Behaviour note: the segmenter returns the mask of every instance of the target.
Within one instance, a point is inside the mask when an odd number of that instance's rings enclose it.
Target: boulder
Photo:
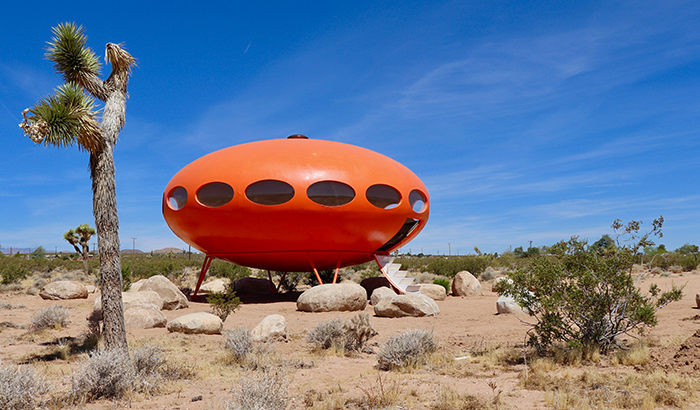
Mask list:
[[[248,295],[267,294],[272,293],[272,290],[270,282],[268,279],[263,279],[257,278],[247,277],[239,280],[234,283],[234,290],[238,296],[244,295]]]
[[[367,295],[365,290],[361,285],[342,283],[340,284],[326,284],[315,286],[302,293],[297,300],[297,306],[298,310],[312,312],[345,311],[352,311],[363,310],[367,303]]]
[[[429,297],[434,300],[439,301],[445,300],[447,297],[447,290],[443,286],[436,284],[421,284],[419,293]]]
[[[497,310],[498,314],[526,314],[526,312],[521,306],[517,304],[514,298],[510,296],[501,295],[497,300],[496,305]]]
[[[96,293],[98,289],[97,288],[96,286],[92,285],[86,285],[86,288],[89,294],[94,293]]]
[[[482,288],[479,282],[470,272],[466,271],[461,271],[455,275],[452,284],[452,293],[456,296],[482,296]]]
[[[417,317],[438,315],[440,311],[434,300],[427,296],[420,294],[408,294],[404,295],[397,295],[382,299],[378,304],[374,306],[374,311],[377,316],[388,317],[399,317],[412,316]]]
[[[260,342],[283,341],[287,341],[288,329],[286,318],[280,315],[274,314],[265,317],[251,332],[251,337],[253,341]]]
[[[380,287],[375,289],[372,293],[370,301],[373,306],[375,306],[383,299],[387,297],[395,296],[396,292],[392,289],[388,287]]]
[[[187,298],[172,282],[162,275],[157,275],[149,278],[144,282],[139,291],[151,290],[159,294],[163,300],[163,310],[175,310],[189,307],[189,304]]]
[[[47,284],[42,288],[39,294],[42,299],[56,300],[77,299],[84,299],[88,297],[88,290],[82,283],[74,281],[55,281]]]
[[[202,285],[199,290],[199,293],[205,294],[218,293],[222,293],[226,292],[227,281],[221,279],[215,279]]]
[[[130,292],[136,292],[140,291],[141,286],[148,280],[146,279],[141,279],[137,281],[131,284],[131,285],[127,291]]]
[[[507,277],[503,276],[501,277],[499,277],[495,278],[492,284],[492,292],[497,292],[497,287],[500,282],[505,282],[509,284],[513,284],[513,280]]]
[[[124,307],[125,328],[142,329],[147,329],[161,327],[166,328],[167,318],[157,306],[151,303],[147,303],[143,304],[131,304]]]
[[[382,287],[392,288],[391,284],[387,278],[383,276],[378,276],[380,277],[375,277],[367,278],[361,281],[360,284],[366,291],[367,295],[370,296],[372,295],[375,289]]]
[[[197,334],[220,334],[223,327],[223,322],[219,317],[213,314],[205,312],[198,312],[184,315],[173,320],[167,324],[167,330],[170,332],[175,332]]]
[[[164,305],[164,300],[159,294],[154,291],[140,291],[138,292],[122,292],[122,300],[125,310],[128,306],[132,305],[153,304],[158,310],[162,310]],[[101,302],[101,296],[99,296],[95,299],[94,306],[94,311],[101,311],[102,307]]]

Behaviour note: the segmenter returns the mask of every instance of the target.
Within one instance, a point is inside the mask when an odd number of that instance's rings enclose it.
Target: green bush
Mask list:
[[[446,290],[446,291],[448,295],[451,291],[451,281],[447,279],[435,279],[433,282],[433,284],[435,284],[443,286]]]
[[[503,281],[499,283],[499,293],[513,296],[520,305],[527,309],[536,320],[529,334],[529,344],[543,352],[563,342],[566,348],[595,347],[604,353],[619,345],[618,337],[634,330],[642,331],[647,327],[656,325],[656,310],[682,297],[682,288],[672,287],[671,291],[661,292],[657,285],[651,284],[648,295],[643,294],[636,286],[631,274],[631,267],[635,256],[640,248],[653,245],[649,235],[661,235],[662,218],[655,220],[651,231],[638,237],[640,222],[632,221],[625,226],[618,220],[612,225],[618,235],[618,243],[622,237],[628,245],[607,248],[604,252],[587,245],[586,241],[573,237],[568,241],[563,241],[551,247],[552,257],[537,257],[532,259],[526,268],[507,274],[513,282]]]
[[[4,258],[3,262],[6,261],[0,270],[0,274],[2,277],[1,283],[6,285],[7,284],[17,283],[28,276],[28,270],[22,266],[21,259],[9,258]]]
[[[227,287],[225,292],[217,292],[210,294],[207,298],[207,302],[210,304],[214,314],[220,317],[222,321],[225,321],[229,314],[235,311],[240,306],[241,302],[237,296],[233,287],[233,284],[229,284]]]
[[[217,277],[228,278],[232,284],[233,283],[240,279],[251,275],[251,271],[249,268],[238,265],[222,260],[214,259],[210,265],[208,273],[213,276]]]

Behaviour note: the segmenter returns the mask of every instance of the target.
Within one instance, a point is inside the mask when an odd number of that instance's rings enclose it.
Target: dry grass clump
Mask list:
[[[381,375],[378,371],[377,376],[377,381],[370,384],[370,386],[362,385],[358,386],[363,393],[360,397],[348,399],[346,403],[346,408],[356,408],[365,410],[376,409],[397,409],[402,389],[402,383],[398,379],[390,380],[383,380]]]
[[[316,324],[307,334],[306,340],[313,345],[315,349],[333,349],[340,352],[348,352],[363,351],[367,343],[370,339],[378,334],[369,321],[369,316],[365,313],[356,315],[346,322],[341,319],[334,319]]]
[[[89,354],[82,362],[79,368],[72,377],[71,401],[75,403],[85,403],[100,398],[111,398],[120,399],[132,391],[132,385],[136,378],[136,371],[127,353],[118,349],[96,351]]]
[[[233,401],[226,402],[224,406],[225,410],[286,410],[288,405],[288,388],[289,382],[286,378],[284,373],[277,371],[265,371],[254,373],[247,377],[243,377],[238,387],[232,390],[234,397]]]
[[[494,391],[494,398],[490,400],[469,394],[460,394],[448,386],[441,385],[437,392],[437,396],[435,401],[430,408],[432,410],[497,410],[502,408],[500,396],[501,391],[496,391],[497,387],[492,381],[489,385]]]
[[[49,307],[41,309],[32,317],[30,325],[33,330],[40,330],[50,328],[59,329],[67,325],[68,319],[70,315],[66,307],[59,305],[54,305]]]
[[[48,390],[48,386],[45,380],[39,376],[30,368],[22,368],[18,367],[14,368],[0,366],[0,409],[7,410],[31,410],[39,408],[43,405],[42,397]]]
[[[251,353],[253,349],[253,344],[250,330],[243,328],[235,328],[226,332],[225,346],[230,354],[231,354],[234,362],[238,363],[242,363],[249,353]]]
[[[414,329],[389,338],[378,354],[379,369],[387,370],[416,367],[426,362],[428,356],[437,350],[437,343],[432,330]]]
[[[622,349],[616,352],[611,359],[611,363],[615,365],[620,364],[630,366],[645,365],[649,363],[650,359],[650,351],[648,345],[644,343],[638,343],[631,346],[627,349]]]

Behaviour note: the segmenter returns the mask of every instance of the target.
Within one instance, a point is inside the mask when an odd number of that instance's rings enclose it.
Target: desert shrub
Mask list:
[[[370,339],[378,334],[369,321],[369,316],[366,314],[359,314],[346,321],[339,319],[332,319],[328,321],[319,323],[307,333],[307,341],[313,344],[315,348],[321,349],[338,348],[347,351],[359,351],[363,350],[366,344]]]
[[[214,314],[220,317],[222,321],[225,321],[229,314],[235,311],[240,306],[241,302],[239,298],[236,295],[234,288],[233,283],[227,285],[225,292],[217,292],[210,294],[207,298],[207,302],[210,304]]]
[[[436,351],[437,347],[437,343],[432,330],[414,329],[389,338],[378,354],[379,369],[387,370],[417,366],[425,362],[428,356]]]
[[[89,354],[82,362],[79,368],[72,377],[71,399],[77,403],[83,403],[102,398],[113,398],[118,399],[123,397],[132,391],[136,375],[135,368],[126,352],[119,349],[97,351]]]
[[[447,294],[449,294],[451,291],[451,281],[448,279],[439,279],[441,278],[433,280],[433,284],[436,284],[442,286],[446,289]]]
[[[287,272],[286,274],[283,272],[275,272],[280,278],[280,283],[279,288],[284,292],[292,292],[296,291],[298,284],[302,282],[306,276],[306,272]]]
[[[499,273],[498,272],[498,271],[493,268],[489,266],[481,273],[480,280],[484,281],[488,281],[493,279],[497,277]]]
[[[507,274],[512,282],[505,281],[498,283],[502,294],[512,295],[519,304],[531,312],[536,321],[529,333],[528,343],[542,353],[561,343],[567,348],[581,349],[582,347],[599,349],[603,354],[618,345],[618,336],[656,324],[655,312],[665,305],[682,297],[682,288],[672,287],[671,291],[661,292],[657,285],[651,284],[648,295],[642,294],[635,284],[631,272],[634,257],[640,248],[653,245],[649,235],[661,235],[662,217],[653,222],[653,230],[639,237],[640,222],[632,221],[625,226],[617,219],[612,226],[618,236],[618,246],[601,252],[587,245],[586,241],[573,237],[568,241],[562,241],[548,249],[555,257],[534,257],[526,268]]]
[[[48,391],[48,385],[44,379],[36,374],[31,368],[9,367],[0,366],[0,408],[6,410],[33,410],[42,406],[41,396]]]
[[[133,276],[131,270],[128,266],[121,266],[122,286],[122,291],[124,291],[125,292],[129,290],[133,282]]]
[[[328,270],[323,270],[318,272],[319,276],[324,284],[332,283],[333,279],[335,275],[335,269],[330,269]],[[304,279],[304,283],[313,286],[319,285],[318,279],[316,277],[315,273],[309,271]]]
[[[250,330],[243,328],[235,328],[227,332],[226,335],[225,345],[228,351],[232,354],[234,361],[241,363],[246,357],[253,349],[253,344]]]
[[[41,309],[35,313],[31,320],[31,329],[38,330],[49,328],[54,328],[58,329],[65,326],[70,315],[66,307],[59,305],[55,305]]]
[[[698,245],[694,245],[687,243],[685,244],[674,251],[676,253],[686,255],[696,254],[696,256],[699,252],[699,248]]]
[[[288,405],[288,387],[289,383],[284,374],[280,372],[264,371],[241,379],[240,385],[232,390],[235,399],[225,404],[225,410],[286,410]]]
[[[222,260],[214,259],[211,264],[208,271],[209,274],[216,277],[229,278],[231,283],[233,283],[240,279],[251,275],[251,271],[249,268],[238,265]]]
[[[14,258],[6,258],[2,261],[9,261],[4,263],[4,265],[0,271],[0,275],[2,276],[2,280],[0,283],[5,284],[11,284],[16,283],[27,277],[28,273],[27,269],[23,267],[20,261]]]
[[[134,368],[135,376],[134,380],[135,384],[134,388],[139,391],[149,394],[156,393],[165,379],[164,372],[166,364],[166,360],[163,356],[163,350],[159,347],[147,345],[136,349],[132,351],[132,363]]]
[[[344,345],[344,337],[345,333],[343,328],[344,322],[342,319],[332,319],[328,321],[317,323],[311,330],[307,332],[306,340],[317,348],[322,349],[328,349],[335,345]]]

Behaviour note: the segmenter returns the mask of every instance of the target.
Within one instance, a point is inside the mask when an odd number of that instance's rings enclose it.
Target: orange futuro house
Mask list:
[[[425,186],[416,175],[400,163],[373,151],[343,143],[310,139],[301,135],[293,135],[285,139],[267,140],[232,146],[201,157],[180,170],[168,183],[163,196],[163,216],[176,236],[207,255],[195,292],[195,296],[213,257],[250,267],[285,272],[315,272],[320,284],[319,270],[335,269],[337,274],[339,268],[363,263],[375,259],[388,279],[402,291],[412,291],[401,285],[389,254],[415,237],[425,227],[429,214],[429,195]]]

